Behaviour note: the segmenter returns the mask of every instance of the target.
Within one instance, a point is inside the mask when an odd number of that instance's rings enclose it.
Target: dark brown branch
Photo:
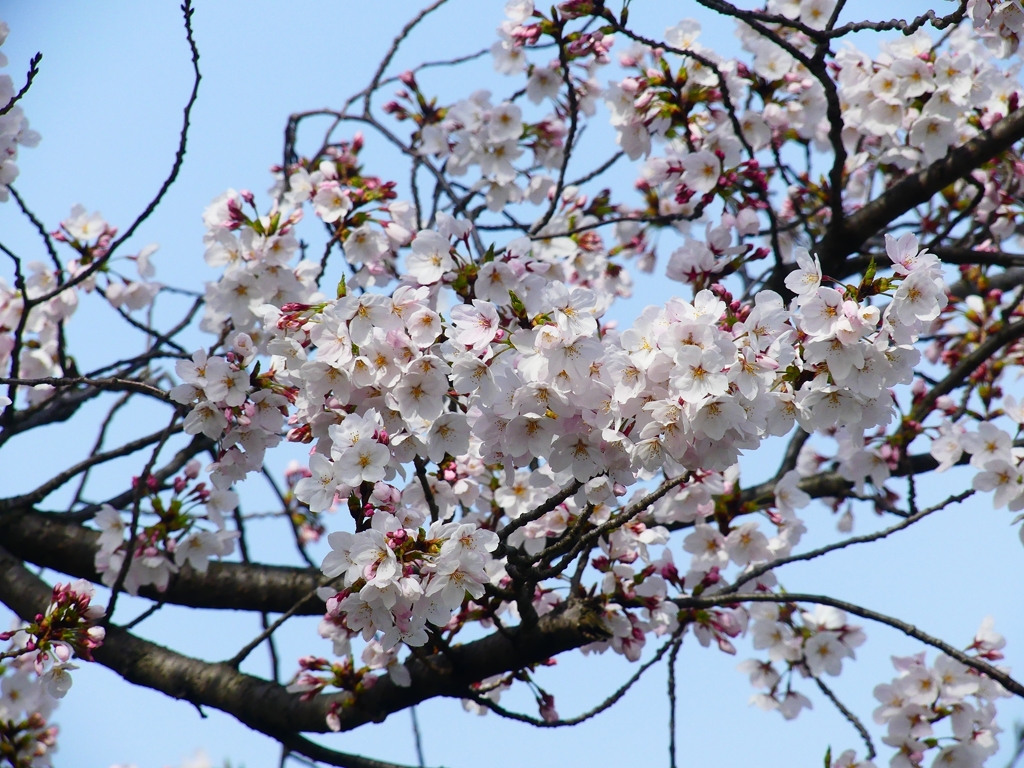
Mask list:
[[[318,586],[320,574],[312,569],[266,565],[252,565],[213,561],[205,575],[188,568],[172,576],[167,590],[161,593],[152,587],[140,588],[140,596],[188,607],[244,610],[284,613]],[[94,560],[98,547],[99,532],[65,520],[61,516],[29,510],[0,517],[0,541],[16,556],[33,564],[78,578],[99,582],[102,576],[94,568]],[[321,615],[324,611],[323,602],[314,598],[300,604],[296,615]]]
[[[799,488],[813,498],[848,496],[853,487],[853,483],[845,479],[837,472],[824,472],[802,479],[799,483]],[[758,509],[774,505],[774,489],[777,481],[773,479],[742,490],[740,501],[743,505]],[[938,461],[928,454],[916,454],[908,457],[907,461],[891,473],[893,477],[898,477],[913,474],[915,475],[934,470],[938,467]]]
[[[914,408],[910,417],[914,421],[921,422],[930,413],[935,402],[938,398],[958,388],[972,372],[1004,346],[1011,343],[1024,336],[1024,320],[1008,325],[992,334],[969,354],[963,357],[957,365],[950,370],[949,374],[931,389]]]
[[[338,712],[342,732],[385,719],[388,715],[437,696],[463,698],[469,685],[491,676],[528,667],[568,650],[608,637],[598,607],[582,600],[563,604],[528,628],[514,627],[425,658],[411,658],[406,664],[412,680],[410,687],[397,686],[385,675],[370,689],[360,694],[358,706],[342,707]],[[224,663],[210,663],[191,658],[134,636],[119,626],[109,626],[103,646],[94,653],[95,659],[128,681],[201,706],[217,708],[253,728],[278,739],[301,732],[325,732],[328,728],[325,718],[338,696],[320,695],[306,702],[279,684],[244,674]],[[20,616],[32,618],[45,609],[51,589],[0,546],[0,600]]]
[[[959,0],[959,5],[956,11],[941,17],[937,16],[934,10],[930,9],[909,22],[901,19],[893,19],[889,21],[865,21],[848,23],[831,31],[830,36],[836,38],[858,31],[899,31],[906,35],[911,35],[926,24],[930,22],[933,28],[940,30],[961,22],[966,14],[967,0]]]
[[[948,290],[951,295],[962,299],[970,295],[978,295],[993,290],[1009,291],[1024,285],[1024,267],[1005,270],[1000,273],[986,276],[984,280],[984,289],[982,290],[973,282],[966,280],[960,280],[948,286]]]
[[[316,570],[281,566],[211,562],[206,575],[188,569],[173,576],[166,592],[160,593],[150,586],[139,591],[143,596],[189,607],[262,611],[284,613],[319,585],[320,574]],[[99,582],[101,577],[93,568],[99,533],[71,521],[90,518],[95,510],[88,509],[74,515],[60,515],[38,512],[27,506],[0,516],[0,541],[18,557],[40,566],[78,578]],[[814,498],[842,496],[850,491],[853,484],[835,472],[824,472],[801,481],[800,488]],[[740,500],[752,510],[773,503],[774,480],[744,490]],[[939,463],[929,455],[911,456],[905,467],[896,470],[895,475],[924,473],[935,469]],[[324,613],[323,603],[316,598],[301,604],[295,615],[316,615]],[[542,507],[541,516],[574,493],[570,485]],[[131,491],[110,501],[116,508],[131,502]],[[181,464],[198,451],[181,451],[172,463]],[[164,479],[178,469],[153,474]],[[676,529],[685,526],[669,524],[667,528]]]
[[[944,158],[890,186],[887,190],[856,212],[846,217],[843,228],[829,232],[819,245],[818,251],[824,272],[839,280],[849,273],[842,267],[846,257],[860,250],[864,243],[879,232],[888,224],[917,206],[927,202],[935,194],[1008,149],[1024,136],[1024,110],[1017,110],[964,144],[950,151]]]
[[[63,422],[73,417],[86,402],[102,394],[100,389],[91,388],[61,393],[44,401],[37,406],[22,410],[14,410],[13,403],[7,407],[7,420],[0,430],[0,446],[18,434],[46,425]]]
[[[342,768],[409,768],[405,765],[381,761],[356,755],[334,751],[298,735],[294,734],[273,736],[288,750],[317,762]]]
[[[85,385],[106,391],[119,391],[134,392],[147,395],[165,402],[173,402],[166,391],[141,381],[113,377],[104,379],[96,379],[85,377],[45,377],[36,379],[10,378],[0,378],[0,384],[11,384],[25,386],[49,385],[56,387],[69,387],[81,385]]]
[[[673,644],[668,661],[668,693],[670,710],[669,723],[669,750],[670,768],[677,768],[676,731],[676,685],[675,668],[682,642],[680,638]]]
[[[976,250],[968,247],[928,246],[928,250],[935,255],[944,263],[961,265],[998,266],[1006,268],[1009,273],[1019,273],[1019,268],[1024,267],[1024,254],[1016,254],[999,251]],[[889,269],[891,265],[887,255],[876,253],[865,253],[847,260],[846,265],[850,275],[862,271],[874,260],[879,269]],[[973,286],[967,286],[961,282],[949,286],[950,293],[961,298],[967,295],[973,290]],[[1004,273],[987,276],[988,280],[999,279]]]
[[[430,512],[431,522],[437,522],[440,518],[440,511],[427,477],[426,470],[426,465],[421,457],[417,456],[414,459],[415,471]]]

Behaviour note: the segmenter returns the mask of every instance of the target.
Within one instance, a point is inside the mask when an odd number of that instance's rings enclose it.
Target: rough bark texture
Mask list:
[[[587,602],[577,599],[540,618],[534,626],[502,629],[478,640],[423,658],[411,658],[407,665],[413,682],[410,687],[398,687],[386,676],[339,713],[342,731],[385,719],[390,714],[436,696],[463,697],[473,683],[493,675],[524,668],[607,636],[597,609]],[[337,696],[319,696],[305,702],[278,684],[243,673],[225,663],[211,663],[188,657],[138,637],[119,627],[109,626],[104,644],[94,654],[96,660],[128,681],[201,706],[209,706],[231,714],[245,724],[268,735],[327,731],[326,714]],[[46,608],[51,589],[8,551],[0,546],[0,599],[27,621]]]

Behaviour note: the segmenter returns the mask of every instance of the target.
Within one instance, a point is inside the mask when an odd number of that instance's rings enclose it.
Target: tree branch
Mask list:
[[[963,664],[989,677],[1017,696],[1024,697],[1024,686],[1009,675],[984,661],[969,655],[945,642],[918,629],[912,624],[848,602],[827,596],[799,593],[774,594],[766,593],[756,593],[739,596],[731,595],[677,598],[673,601],[682,609],[698,609],[726,605],[735,605],[746,602],[793,603],[807,603],[831,606],[845,611],[851,614],[889,626],[942,652]]]
[[[839,711],[855,728],[865,743],[867,750],[867,760],[873,760],[877,753],[869,733],[859,718],[840,701],[826,684],[818,677],[814,677],[815,682],[821,691],[832,703]]]
[[[411,657],[406,663],[412,681],[409,687],[396,686],[386,674],[372,687],[359,695],[358,705],[338,708],[341,731],[348,731],[370,722],[380,722],[390,714],[437,696],[463,698],[469,685],[494,675],[529,667],[557,654],[608,637],[598,606],[581,600],[564,603],[528,628],[514,627],[424,658]],[[278,684],[243,673],[224,663],[209,663],[177,653],[112,625],[108,627],[104,644],[93,653],[96,660],[131,683],[158,690],[174,698],[187,700],[196,706],[209,706],[230,714],[248,726],[283,741],[287,734],[327,731],[326,715],[339,699],[338,695],[319,695],[305,702]],[[46,608],[52,589],[29,571],[6,549],[0,546],[0,600],[28,621]],[[283,743],[304,754],[291,740]]]
[[[39,71],[39,64],[42,58],[42,54],[38,52],[30,59],[30,68],[27,74],[26,83],[0,110],[0,117],[4,116],[12,110],[18,101],[26,95]]]
[[[839,280],[849,274],[843,267],[844,258],[858,251],[867,240],[878,233],[889,223],[921,204],[946,187],[1003,152],[1024,136],[1024,110],[1018,109],[966,143],[953,149],[943,158],[895,183],[879,196],[845,219],[843,227],[829,232],[819,245],[818,250],[824,272]]]
[[[0,499],[0,513],[8,512],[15,509],[28,507],[42,500],[72,478],[93,466],[125,456],[164,440],[166,436],[182,431],[181,424],[163,429],[139,439],[126,443],[117,449],[95,454],[81,461],[57,475],[31,492],[18,496]]]

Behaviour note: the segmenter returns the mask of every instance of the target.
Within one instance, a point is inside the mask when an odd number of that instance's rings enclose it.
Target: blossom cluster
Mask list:
[[[668,51],[635,43],[619,57],[631,75],[610,84],[603,94],[623,151],[633,160],[646,157],[637,187],[646,195],[646,209],[623,209],[672,222],[686,236],[686,245],[672,256],[668,276],[690,282],[717,280],[733,272],[738,264],[764,256],[748,238],[762,234],[770,182],[783,179],[789,186],[788,197],[772,216],[773,232],[785,253],[799,243],[794,231],[802,230],[810,241],[822,235],[832,213],[826,184],[780,172],[774,157],[789,140],[828,152],[832,142],[825,85],[807,67],[816,46],[810,36],[786,24],[767,24],[774,40],[753,27],[739,23],[736,31],[753,62],[725,58],[700,44],[701,24],[688,18],[665,32]],[[881,43],[882,53],[872,57],[848,44],[838,50],[832,65],[842,122],[841,140],[846,151],[844,205],[850,211],[866,203],[878,187],[926,166],[1015,110],[1024,94],[1013,69],[998,68],[975,31],[960,26],[938,43],[924,30]],[[971,182],[956,183],[957,195],[973,196],[975,182],[983,187],[983,196],[970,214],[987,227],[994,243],[1012,236],[1019,207],[1012,192],[1017,182],[1002,168],[995,166],[976,171]],[[802,2],[770,3],[768,10],[820,30],[836,4],[809,0]],[[717,227],[709,223],[703,240],[690,232],[690,223],[717,199],[726,208]],[[622,226],[623,244],[638,236],[644,245],[644,227]],[[988,3],[976,3],[973,8],[977,25],[989,30],[978,14],[992,12]],[[1019,4],[1006,2],[995,13],[1012,19]]]
[[[358,695],[374,686],[380,677],[371,673],[381,670],[397,685],[407,688],[411,683],[411,676],[408,669],[398,661],[396,647],[386,651],[379,640],[373,639],[368,641],[361,655],[363,665],[356,669],[350,649],[339,652],[338,643],[347,645],[344,631],[339,632],[336,626],[326,634],[335,640],[335,654],[343,657],[340,662],[332,662],[322,657],[308,656],[299,659],[300,671],[287,689],[293,693],[300,693],[302,700],[308,700],[329,687],[337,689],[337,693],[326,718],[328,727],[334,731],[340,730],[339,712],[346,706],[354,704]],[[328,623],[331,617],[329,613],[323,622]],[[336,598],[329,598],[329,605]]]
[[[1024,8],[1018,0],[968,0],[966,7],[968,15],[976,32],[987,48],[1000,58],[1006,58],[1018,51],[1022,35],[1024,35]]]
[[[21,107],[15,103],[0,116],[0,202],[6,202],[10,195],[9,187],[18,176],[19,170],[17,164],[19,146],[31,148],[37,146],[41,137],[37,132],[29,128],[29,123]],[[0,73],[0,109],[6,109],[16,97],[17,89],[10,75]],[[2,46],[10,31],[9,26],[0,20],[0,46]],[[5,54],[0,51],[0,68],[6,67],[9,62]]]
[[[105,585],[112,588],[121,579],[123,588],[135,596],[141,587],[151,585],[160,591],[165,590],[172,575],[186,564],[200,573],[206,573],[210,559],[233,554],[239,531],[227,529],[224,515],[238,507],[238,496],[234,491],[207,487],[204,482],[194,482],[200,473],[200,462],[191,459],[181,475],[172,480],[170,498],[164,500],[152,476],[146,481],[145,492],[150,508],[142,513],[148,518],[153,515],[154,520],[141,526],[133,533],[123,515],[108,504],[103,505],[93,520],[100,530],[95,566]],[[199,523],[213,525],[213,531]],[[126,567],[125,561],[130,552],[130,561]]]
[[[28,655],[21,655],[9,660],[0,661],[0,742],[5,748],[4,757],[10,759],[10,764],[35,768],[51,768],[53,754],[57,749],[58,727],[50,722],[53,711],[57,707],[58,701],[41,682],[40,675],[35,671],[33,661]],[[6,655],[9,651],[0,654],[0,658]]]
[[[245,333],[257,328],[259,322],[253,310],[268,302],[304,301],[316,292],[315,279],[320,271],[315,263],[303,259],[293,268],[286,266],[300,248],[294,233],[294,224],[301,219],[301,214],[282,216],[282,211],[276,210],[269,216],[246,216],[243,206],[253,200],[251,193],[229,190],[215,200],[206,210],[203,217],[207,230],[204,240],[206,247],[205,259],[208,265],[223,269],[224,274],[220,282],[208,284],[202,328],[217,334],[229,317],[236,332]]]
[[[893,404],[889,387],[908,381],[918,354],[912,344],[946,304],[936,260],[911,235],[886,244],[896,275],[859,287],[824,287],[818,261],[803,251],[786,285],[798,296],[790,308],[768,290],[745,308],[718,285],[643,313],[635,326],[619,333],[599,324],[610,297],[574,282],[579,276],[527,241],[515,241],[480,265],[463,251],[472,229],[442,213],[438,230],[422,230],[412,239],[403,283],[391,294],[348,294],[313,304],[289,303],[256,308],[265,325],[255,333],[271,358],[267,380],[292,393],[289,440],[314,442],[308,476],[297,482],[294,495],[316,513],[346,504],[357,521],[356,533],[334,532],[324,574],[345,580],[341,592],[331,595],[321,631],[345,657],[352,636],[380,637],[383,650],[428,642],[428,626],[456,629],[491,584],[499,598],[505,568],[488,554],[498,548],[497,521],[513,523],[506,543],[533,557],[572,527],[606,525],[628,488],[664,466],[693,477],[654,509],[654,524],[623,525],[600,539],[610,641],[603,646],[637,659],[646,634],[672,632],[679,625],[666,588],[712,590],[730,561],[742,567],[787,555],[804,529],[793,511],[809,501],[798,487],[799,473],[793,471],[776,487],[775,537],[769,540],[752,521],[723,534],[703,521],[714,510],[712,495],[724,492],[739,453],[769,436],[786,434],[797,421],[809,431],[842,428],[855,435],[889,422]],[[647,548],[668,543],[667,523],[698,523],[683,545],[693,556],[685,578],[674,577],[669,554],[657,562]],[[694,626],[699,637],[728,649],[746,622],[742,614],[722,608]],[[517,526],[513,521],[574,480],[581,488],[553,510]],[[198,359],[180,366],[188,401],[205,400],[191,368],[213,363]],[[207,409],[222,434],[228,386]],[[533,601],[538,614],[549,610],[562,598],[540,587]],[[248,390],[242,369],[221,360],[224,375],[238,380],[237,400]],[[442,287],[463,298],[442,316],[437,303]],[[873,464],[850,459],[843,466],[869,476]],[[401,488],[394,483],[417,461],[416,475]],[[511,601],[499,599],[495,611],[519,611]],[[867,299],[884,294],[891,300],[880,308]],[[646,569],[640,586],[633,562]],[[461,507],[462,521],[446,522]]]
[[[54,240],[68,245],[76,255],[63,268],[50,266],[41,261],[29,261],[26,266],[30,274],[21,276],[24,286],[11,286],[0,276],[0,370],[21,378],[34,379],[63,376],[67,362],[63,326],[77,310],[82,293],[98,292],[115,308],[123,312],[131,312],[151,306],[162,285],[150,279],[156,274],[151,258],[158,247],[153,243],[123,260],[133,263],[139,279],[132,279],[118,273],[108,257],[109,250],[118,230],[106,222],[98,211],[90,214],[82,205],[74,205],[70,214],[50,236]],[[18,390],[25,392],[28,406],[37,404],[54,394],[53,386],[43,383],[10,388],[10,400]]]
[[[843,430],[853,444],[892,419],[894,385],[907,383],[920,356],[913,344],[947,306],[940,269],[913,235],[886,242],[894,275],[852,286],[827,285],[815,256],[797,249],[797,270],[785,281],[796,301],[763,290],[747,305],[709,279],[693,298],[646,309],[633,326],[621,331],[601,321],[624,284],[608,279],[611,254],[597,237],[558,234],[599,221],[586,198],[573,188],[564,189],[538,239],[516,239],[474,257],[477,232],[471,222],[438,212],[435,227],[411,232],[395,223],[394,204],[367,206],[367,184],[349,149],[315,167],[292,172],[269,215],[242,215],[240,196],[223,196],[207,213],[212,264],[228,264],[224,277],[207,289],[208,314],[220,332],[244,331],[235,353],[215,365],[237,385],[236,403],[225,400],[231,384],[211,397],[194,373],[218,358],[180,364],[178,400],[194,406],[187,429],[219,438],[248,395],[246,367],[269,355],[265,384],[287,394],[288,440],[312,443],[308,474],[296,483],[293,495],[314,513],[348,507],[357,531],[332,533],[324,574],[344,581],[329,599],[321,631],[346,663],[306,668],[294,684],[312,692],[329,685],[355,692],[370,673],[356,670],[349,641],[358,635],[393,654],[399,643],[422,646],[436,630],[457,631],[470,616],[517,615],[523,607],[510,598],[505,560],[493,558],[500,541],[529,558],[542,558],[550,541],[605,526],[608,534],[596,536],[609,641],[590,646],[638,658],[647,635],[677,632],[680,622],[668,591],[715,592],[729,563],[745,568],[790,554],[805,528],[794,511],[808,503],[795,470],[777,483],[769,536],[753,520],[723,532],[708,524],[717,496],[733,491],[739,454],[799,424],[809,432]],[[333,231],[360,282],[340,283],[336,299],[312,292],[304,299],[238,286],[239,273],[261,267],[263,256],[236,246],[297,222],[306,202]],[[492,148],[530,133],[517,106],[493,106],[482,94],[420,129],[425,155],[445,155],[460,169],[479,164],[485,177],[500,166],[481,161]],[[662,169],[704,196],[715,189],[740,143],[722,131],[707,146]],[[729,650],[749,619],[743,610],[722,608],[688,621],[701,642]],[[660,470],[681,480],[643,522],[625,519],[624,495]],[[727,245],[732,229],[741,237],[757,234],[760,215],[747,208],[723,220],[722,256],[749,252]],[[684,576],[677,572],[667,549],[668,526],[695,524],[683,547],[692,557]],[[877,471],[868,448],[850,450],[841,467],[858,485]],[[530,608],[542,615],[564,599],[556,590],[538,584]],[[572,483],[577,490],[546,512],[517,521]],[[683,276],[715,271],[685,263],[690,244],[668,267]],[[766,589],[775,585],[770,573],[757,582]],[[397,278],[391,293],[374,290]],[[282,254],[279,273],[293,270]]]
[[[445,169],[455,177],[466,175],[471,167],[479,166],[480,179],[473,185],[484,190],[488,209],[498,212],[508,205],[526,200],[535,204],[542,202],[555,183],[550,175],[536,172],[531,175],[524,190],[515,183],[524,171],[515,167],[514,162],[524,154],[522,143],[525,134],[531,140],[532,160],[528,165],[535,168],[558,169],[562,161],[562,149],[567,128],[562,120],[552,113],[529,127],[524,124],[521,108],[509,102],[492,105],[489,92],[479,91],[469,99],[454,104],[447,111],[443,121],[423,126],[420,153],[436,157],[448,157]],[[550,69],[545,85],[528,91],[529,99],[537,103],[550,94],[552,83],[557,93],[559,83]]]
[[[349,638],[360,635],[368,642],[380,631],[380,653],[391,652],[400,641],[415,648],[428,641],[428,626],[446,629],[467,598],[478,599],[484,595],[486,585],[500,580],[503,568],[489,556],[498,545],[498,536],[471,523],[433,523],[425,533],[414,521],[403,521],[383,508],[377,508],[372,515],[370,528],[354,533],[336,532],[327,537],[332,549],[321,567],[326,576],[339,579],[343,588],[327,600],[327,613],[320,627],[320,635],[332,639],[337,656],[350,654]]]
[[[910,768],[922,765],[926,756],[934,752],[934,765],[980,766],[998,750],[995,701],[1010,694],[998,683],[944,654],[939,654],[929,666],[923,652],[912,657],[893,657],[893,663],[899,674],[891,683],[877,686],[873,694],[880,704],[873,713],[875,722],[888,728],[883,742],[897,751],[890,764],[895,768]],[[994,661],[1002,658],[1000,650],[1005,644],[1003,637],[992,629],[993,622],[990,616],[983,623],[969,650],[978,658]],[[948,721],[952,733],[943,746],[934,729],[944,720]]]
[[[381,680],[411,686],[406,649],[442,649],[471,623],[488,628],[548,614],[580,594],[598,611],[605,636],[581,649],[639,660],[651,636],[678,642],[685,632],[730,654],[741,635],[769,657],[740,665],[758,690],[753,702],[790,720],[812,704],[793,681],[839,674],[866,636],[840,609],[785,602],[772,563],[791,555],[807,529],[797,512],[812,501],[801,482],[828,462],[850,488],[839,530],[852,528],[852,498],[892,499],[887,484],[922,435],[942,471],[970,460],[975,490],[994,491],[994,506],[1024,510],[1023,407],[998,387],[1004,366],[978,366],[963,403],[929,393],[931,378],[915,377],[924,349],[929,364],[951,369],[1020,310],[994,291],[958,303],[924,234],[982,226],[987,254],[1017,234],[1020,161],[993,162],[947,188],[914,231],[872,239],[874,258],[851,285],[826,274],[810,246],[838,213],[853,213],[884,185],[924,167],[1018,108],[1023,93],[1014,72],[991,60],[1014,52],[1023,22],[1012,3],[968,2],[974,33],[965,25],[938,42],[923,30],[886,42],[874,57],[846,46],[829,62],[844,128],[837,140],[829,116],[831,91],[807,65],[835,0],[770,0],[765,9],[795,23],[737,27],[749,63],[724,58],[700,44],[701,26],[688,18],[665,32],[665,48],[633,42],[619,57],[627,76],[603,86],[596,78],[616,40],[602,23],[565,36],[566,22],[596,11],[592,3],[564,2],[550,20],[528,0],[511,0],[492,52],[497,71],[526,79],[522,92],[505,100],[481,90],[445,106],[427,94],[411,71],[385,113],[413,124],[406,153],[438,182],[433,210],[398,198],[397,185],[363,170],[361,134],[277,168],[266,210],[248,190],[224,192],[204,211],[206,263],[220,274],[205,286],[203,328],[218,341],[176,361],[177,384],[168,393],[185,432],[212,450],[208,484],[196,459],[168,483],[137,477],[135,521],[107,504],[97,513],[96,569],[108,587],[164,590],[180,568],[206,572],[211,559],[231,556],[237,536],[224,517],[238,508],[237,484],[264,468],[269,451],[285,441],[308,448],[308,463],[289,472],[284,504],[302,538],[317,538],[332,513],[345,512],[354,529],[329,532],[320,632],[337,657],[303,656],[289,690],[307,700],[334,689],[327,725],[338,731],[343,710]],[[0,281],[0,370],[31,379],[65,374],[63,327],[84,292],[96,291],[124,315],[151,305],[158,293],[148,247],[133,256],[139,279],[117,275],[109,257],[117,229],[78,205],[52,236],[77,254],[64,270],[32,261],[14,289]],[[1000,686],[944,655],[929,668],[922,657],[895,660],[900,677],[875,691],[898,767],[917,766],[931,748],[944,763],[976,765],[995,750],[994,702]],[[103,637],[83,586],[61,589],[13,658],[16,678],[30,657],[39,684],[63,696],[71,651],[84,658]],[[570,147],[603,101],[623,155],[641,163],[637,207],[565,182]],[[633,290],[626,259],[653,270],[659,230],[672,226],[666,276],[693,287],[692,296],[646,307],[630,325],[611,320],[611,306]],[[744,498],[738,459],[797,428],[814,436],[759,499]],[[843,198],[833,198],[830,179],[788,173],[788,143],[807,151],[846,151]],[[476,682],[465,706],[481,712],[527,670]],[[19,709],[30,744],[52,744],[45,704],[31,700],[37,716]],[[298,232],[308,208],[327,231],[327,244],[318,264]],[[997,660],[1002,639],[984,626],[971,649],[982,659]],[[321,284],[336,249],[347,271],[329,292]],[[680,606],[728,590],[736,602],[698,610]],[[956,743],[939,748],[931,729],[948,717]],[[557,721],[553,696],[535,687],[542,718]],[[559,60],[530,61],[549,37],[559,47]],[[775,269],[753,278],[746,268],[775,252]],[[42,384],[25,392],[30,405],[54,392]],[[819,455],[821,435],[836,440],[834,456]],[[775,594],[780,603],[752,602],[754,593]],[[852,751],[832,765],[855,765]]]
[[[68,244],[76,253],[76,257],[66,267],[68,277],[75,278],[74,289],[89,293],[97,290],[114,308],[129,312],[141,310],[151,305],[162,287],[160,283],[151,280],[157,271],[151,257],[160,247],[155,244],[148,244],[137,254],[127,256],[120,261],[131,262],[137,274],[136,280],[118,272],[111,260],[107,257],[118,230],[107,222],[98,211],[90,214],[83,205],[74,205],[68,219],[61,222],[59,229],[50,234],[54,240]]]
[[[208,469],[213,484],[219,491],[228,491],[233,484],[262,468],[266,451],[280,443],[287,408],[295,392],[275,382],[272,375],[262,377],[246,371],[245,364],[252,361],[257,353],[253,340],[247,333],[238,333],[233,339],[233,350],[224,357],[210,356],[203,350],[196,351],[190,359],[176,362],[176,370],[183,382],[171,390],[171,400],[191,408],[183,423],[185,433],[192,435],[202,434],[220,444],[217,459]]]
[[[778,710],[786,720],[795,719],[803,708],[812,708],[811,700],[792,687],[794,672],[804,677],[837,676],[841,673],[843,660],[856,658],[854,649],[863,644],[866,638],[860,627],[849,624],[845,612],[826,606],[817,606],[813,612],[800,612],[795,604],[753,604],[748,610],[754,620],[749,629],[754,649],[767,651],[768,661],[751,659],[739,664],[740,671],[749,674],[752,686],[766,690],[754,695],[750,702],[767,711]],[[782,664],[782,673],[775,667]]]
[[[1016,109],[1024,92],[1012,72],[997,67],[967,29],[960,27],[953,33],[944,51],[924,31],[883,45],[883,53],[874,59],[849,46],[837,55],[839,97],[843,107],[843,139],[850,154],[846,167],[851,179],[848,199],[866,202],[872,188],[874,169],[887,169],[889,173],[915,170],[942,158],[951,147],[960,145]],[[974,215],[989,224],[995,237],[1002,238],[1012,235],[1014,206],[1007,206],[1000,190],[1007,185],[996,170],[977,177],[985,187],[985,202]]]
[[[71,671],[78,668],[70,659],[92,660],[92,651],[101,646],[106,633],[99,623],[105,614],[103,607],[91,603],[95,593],[92,585],[83,579],[72,583],[59,583],[54,586],[50,602],[44,613],[37,615],[31,624],[0,633],[0,641],[11,641],[8,650],[0,652],[0,755],[13,766],[29,768],[50,768],[56,747],[57,727],[49,722],[58,700],[64,697],[72,685]]]
[[[993,505],[996,509],[1005,507],[1014,512],[1024,509],[1024,449],[1015,443],[1024,420],[1024,409],[1012,395],[1005,395],[1002,412],[1018,427],[1011,433],[992,421],[981,421],[975,430],[968,430],[963,425],[944,420],[930,446],[930,454],[940,462],[938,471],[942,472],[959,463],[965,453],[970,454],[970,465],[976,471],[971,483],[976,490],[993,493]],[[1018,516],[1013,523],[1019,522],[1024,517]],[[1024,527],[1020,534],[1024,542]]]

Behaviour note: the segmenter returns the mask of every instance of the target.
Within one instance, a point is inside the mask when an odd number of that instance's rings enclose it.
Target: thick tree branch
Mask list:
[[[528,628],[514,627],[424,658],[412,657],[406,664],[412,680],[410,687],[396,686],[387,675],[379,678],[377,684],[359,695],[358,705],[339,709],[340,730],[344,732],[371,722],[380,722],[392,713],[437,696],[462,698],[470,685],[488,677],[532,666],[560,653],[608,637],[598,608],[585,600],[564,603]],[[238,671],[226,663],[209,663],[186,656],[135,636],[118,626],[109,626],[103,646],[94,652],[95,659],[132,683],[160,691],[172,697],[225,711],[250,727],[277,738],[302,732],[324,732],[328,730],[325,718],[338,696],[320,695],[306,702],[282,686]],[[51,589],[29,571],[9,552],[0,546],[0,600],[27,621],[46,608]]]
[[[919,423],[925,419],[940,396],[945,395],[959,387],[978,367],[1004,346],[1011,343],[1024,336],[1024,320],[1007,325],[992,334],[969,354],[963,357],[958,364],[915,405],[910,418]]]
[[[1024,136],[1024,110],[1018,109],[966,143],[950,151],[945,157],[916,173],[910,175],[891,186],[883,193],[856,212],[846,217],[843,226],[830,231],[817,247],[824,272],[839,280],[850,274],[843,264],[846,257],[858,251],[869,238],[878,234],[888,224],[928,200],[943,189],[999,155]]]
[[[323,602],[316,598],[305,599],[320,584],[320,573],[311,569],[266,565],[214,562],[210,563],[206,575],[188,568],[172,576],[168,589],[162,593],[151,587],[140,588],[140,595],[172,604],[198,608],[214,608],[284,613],[300,602],[296,615],[318,615],[324,612]],[[58,516],[29,509],[0,517],[0,542],[18,557],[39,566],[75,577],[97,582],[102,578],[93,565],[98,545],[99,532],[62,519]]]
[[[150,587],[141,588],[140,594],[148,598],[182,606],[287,613],[299,604],[292,615],[320,615],[325,610],[321,600],[307,597],[322,581],[318,571],[306,568],[213,561],[205,575],[188,568],[171,577],[167,591],[161,593]],[[47,514],[26,506],[0,516],[0,541],[18,557],[34,564],[72,576],[97,582],[101,579],[94,566],[99,533],[74,522],[76,515]],[[802,480],[799,487],[814,498],[842,496],[852,490],[852,484],[836,472],[824,472]],[[743,490],[741,503],[757,509],[774,503],[775,479]],[[934,470],[939,464],[932,456],[923,454],[910,457],[907,464],[893,472],[896,476],[908,473],[918,474]],[[549,511],[573,494],[570,485],[540,508]],[[668,528],[677,529],[686,526],[669,523]],[[131,501],[129,493],[123,503]]]

